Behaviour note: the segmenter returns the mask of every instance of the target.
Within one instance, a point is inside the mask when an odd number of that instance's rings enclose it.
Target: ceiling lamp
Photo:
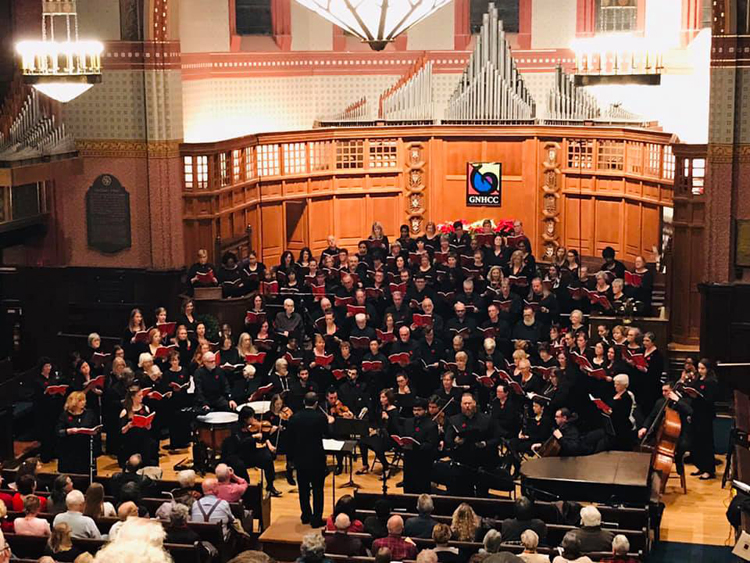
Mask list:
[[[312,10],[346,31],[359,37],[375,51],[381,51],[401,33],[450,2],[450,0],[297,0],[298,3]]]
[[[23,41],[18,43],[16,48],[21,57],[22,70],[24,81],[46,95],[63,103],[72,100],[86,91],[96,83],[101,82],[101,54],[104,46],[98,41],[79,41],[76,5],[76,0],[42,0],[42,41]],[[66,32],[64,41],[55,41],[55,20],[64,20]]]

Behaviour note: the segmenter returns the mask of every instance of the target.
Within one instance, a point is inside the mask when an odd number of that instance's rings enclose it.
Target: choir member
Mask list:
[[[412,408],[416,399],[415,395],[411,390],[409,378],[405,373],[398,373],[396,377],[395,400],[395,404],[398,408],[399,416],[404,417],[410,417],[412,413]]]
[[[602,257],[604,261],[600,269],[600,271],[611,273],[613,278],[625,278],[625,267],[623,263],[615,259],[616,254],[614,249],[608,245],[602,251]]]
[[[610,418],[614,435],[613,438],[613,445],[614,449],[624,451],[632,451],[635,442],[636,434],[636,421],[635,416],[636,398],[632,392],[628,390],[629,382],[629,378],[627,374],[617,374],[613,379],[615,394],[607,403],[611,409]]]
[[[436,252],[440,245],[440,237],[436,231],[436,226],[434,222],[430,221],[425,225],[425,234],[420,237],[425,243],[425,246],[432,249],[432,252]]]
[[[111,371],[106,381],[102,401],[102,414],[106,439],[107,455],[118,456],[122,440],[119,423],[119,416],[128,388],[132,383],[135,376],[129,368],[123,358],[115,357],[112,362]]]
[[[414,442],[408,442],[402,446],[404,463],[404,480],[403,489],[405,493],[431,493],[432,467],[438,448],[440,440],[437,425],[427,414],[428,403],[425,399],[417,398],[412,408],[412,417],[404,417],[397,419],[396,423],[399,435],[403,437],[413,438]]]
[[[146,332],[146,327],[142,313],[137,307],[131,311],[127,327],[122,338],[122,345],[125,350],[126,359],[135,365],[140,353],[145,352],[147,347],[145,343],[136,341],[136,335],[140,332]]]
[[[209,263],[208,258],[209,258],[207,250],[203,249],[199,249],[197,253],[198,261],[191,266],[188,270],[187,277],[189,281],[191,290],[196,287],[200,287],[217,285],[218,281],[216,277],[216,271],[213,265]]]
[[[450,371],[445,371],[441,377],[441,386],[433,392],[433,396],[439,400],[441,408],[445,409],[444,413],[449,417],[458,413],[460,405],[461,390],[456,387],[454,383],[454,374]]]
[[[167,423],[169,428],[169,450],[176,450],[185,448],[190,445],[190,415],[189,411],[193,403],[193,395],[188,392],[191,381],[190,375],[182,364],[181,356],[178,351],[172,350],[168,357],[168,368],[164,374],[164,378],[172,394],[168,404],[169,414]]]
[[[143,402],[143,395],[140,385],[134,384],[128,389],[120,416],[120,431],[123,436],[121,448],[118,458],[120,466],[123,467],[132,454],[140,454],[144,466],[159,466],[158,454],[159,444],[153,437],[151,430],[151,424],[146,423],[141,426],[139,420],[152,414]]]
[[[648,363],[648,367],[644,377],[643,387],[641,390],[641,396],[637,398],[644,413],[649,411],[658,398],[662,375],[665,370],[664,356],[656,346],[655,339],[655,334],[652,332],[646,332],[643,337],[643,354]]]
[[[639,279],[639,285],[631,286],[631,296],[635,299],[638,304],[638,308],[640,313],[646,316],[651,316],[651,309],[654,280],[654,274],[648,267],[644,257],[638,255],[634,261],[634,272]]]
[[[63,473],[88,474],[93,463],[91,458],[97,455],[95,440],[99,433],[95,430],[98,424],[98,418],[92,410],[86,408],[87,402],[86,394],[80,391],[73,391],[66,399],[64,409],[59,418],[56,428],[56,433],[58,440],[58,471]],[[80,430],[86,430],[85,434]]]
[[[34,396],[34,416],[37,436],[41,445],[40,455],[42,463],[46,463],[56,457],[55,452],[56,435],[55,426],[63,410],[66,394],[69,388],[66,382],[54,368],[52,361],[48,358],[41,358],[38,365],[33,381]]]
[[[386,253],[389,249],[389,244],[387,236],[384,233],[383,225],[379,221],[375,221],[372,225],[370,237],[369,235],[368,240],[376,243],[370,246],[371,249],[377,247],[383,248]],[[408,229],[407,227],[406,237],[409,238]],[[408,251],[408,247],[406,247]]]
[[[513,326],[512,337],[513,340],[522,342],[525,348],[530,349],[538,343],[542,339],[543,329],[541,325],[536,319],[533,308],[524,306],[522,319]]]
[[[521,408],[514,396],[512,395],[508,386],[505,382],[500,382],[495,389],[495,397],[490,404],[490,412],[492,417],[496,422],[500,438],[509,439],[514,438],[518,431],[521,417]]]
[[[180,316],[178,318],[177,325],[183,325],[186,329],[189,335],[193,332],[193,336],[197,325],[197,320],[195,316],[195,303],[192,299],[188,299],[183,303]]]

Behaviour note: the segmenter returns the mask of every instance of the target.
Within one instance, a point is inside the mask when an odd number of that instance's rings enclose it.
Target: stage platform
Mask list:
[[[525,460],[521,466],[522,486],[529,486],[538,490],[533,496],[542,500],[569,500],[607,503],[648,504],[650,494],[649,475],[651,453],[609,451],[587,456],[571,457],[550,457]]]
[[[311,526],[302,524],[299,517],[289,516],[281,516],[272,521],[271,525],[261,534],[259,538],[260,548],[263,552],[272,557],[277,561],[295,561],[300,555],[300,546],[303,536],[312,531]]]

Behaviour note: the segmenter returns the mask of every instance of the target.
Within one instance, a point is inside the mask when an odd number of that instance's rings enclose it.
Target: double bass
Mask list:
[[[679,412],[669,406],[670,399],[666,398],[660,413],[656,417],[652,426],[648,430],[640,445],[642,451],[651,449],[644,443],[649,439],[658,423],[655,442],[651,451],[651,469],[659,478],[659,494],[663,494],[674,463],[676,451],[682,428]],[[676,392],[684,386],[684,382],[679,381],[672,391]]]

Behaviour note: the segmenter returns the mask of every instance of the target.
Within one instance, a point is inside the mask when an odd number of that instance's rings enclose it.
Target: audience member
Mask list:
[[[24,517],[15,518],[14,525],[15,533],[22,535],[50,536],[51,532],[50,526],[48,521],[37,516],[40,511],[40,503],[38,497],[31,495],[24,498]]]
[[[417,517],[409,518],[405,524],[404,534],[408,537],[423,538],[431,538],[433,529],[437,523],[431,516],[434,509],[434,504],[431,496],[423,493],[418,496],[417,503]]]
[[[387,521],[391,512],[391,503],[386,499],[378,499],[374,504],[375,515],[367,517],[364,522],[364,532],[370,534],[375,539],[386,537],[388,533],[387,530]]]
[[[117,513],[119,520],[111,526],[108,536],[109,540],[113,540],[117,538],[120,529],[127,520],[132,517],[134,518],[139,516],[137,505],[131,501],[127,501],[119,506]]]
[[[83,514],[94,519],[102,517],[110,518],[116,516],[116,512],[114,506],[109,502],[104,500],[104,487],[99,483],[91,483],[85,494],[85,502]]]
[[[65,522],[55,522],[53,526],[52,532],[45,548],[45,555],[50,555],[57,563],[73,563],[76,558],[82,551],[72,544],[72,540],[71,527]]]
[[[518,556],[526,563],[549,563],[549,558],[547,555],[539,554],[537,551],[539,540],[538,534],[533,529],[528,529],[521,533],[521,542],[524,547],[524,552]]]
[[[326,546],[325,539],[319,531],[315,531],[307,534],[303,538],[300,547],[300,557],[297,561],[297,563],[330,563],[330,560],[324,557],[325,549]]]
[[[446,524],[436,524],[432,531],[432,538],[435,543],[434,550],[440,563],[461,563],[461,559],[458,548],[449,546],[452,535],[451,527]]]
[[[50,503],[47,508],[49,513],[56,515],[66,510],[65,497],[66,499],[67,494],[73,490],[73,483],[70,477],[66,474],[62,474],[57,476],[53,482],[52,489],[49,499]]]
[[[416,559],[417,563],[438,563],[438,557],[433,549],[425,549],[420,551]]]
[[[180,544],[192,544],[200,539],[199,535],[187,526],[190,513],[190,509],[183,504],[175,503],[170,514],[169,523],[166,529],[166,542]]]
[[[4,535],[2,531],[0,531],[0,563],[8,563],[10,560],[12,555],[10,547],[6,541]]]
[[[483,536],[484,532],[481,520],[468,503],[462,503],[453,511],[451,526],[452,536],[454,540],[471,542],[480,540]]]
[[[89,538],[100,539],[101,535],[93,519],[82,514],[85,502],[84,494],[77,490],[72,490],[66,497],[66,501],[67,511],[56,515],[53,521],[55,527],[60,523],[65,523],[69,526],[72,537],[81,538]]]
[[[326,549],[325,552],[336,555],[356,556],[363,554],[363,547],[361,541],[348,535],[347,531],[351,524],[348,514],[340,513],[335,520],[336,532],[325,536]]]
[[[374,559],[374,563],[391,563],[392,560],[391,551],[388,547],[381,547],[376,551]]]
[[[16,483],[16,487],[17,493],[12,496],[12,510],[21,512],[20,511],[24,510],[24,502],[25,498],[35,493],[37,486],[37,480],[32,474],[26,474],[17,478]],[[40,501],[40,508],[41,512],[46,512],[47,504],[47,499],[44,497],[38,497]]]
[[[398,561],[402,561],[405,559],[414,559],[417,552],[415,544],[407,538],[405,540],[402,536],[404,526],[402,516],[395,515],[390,517],[387,524],[388,532],[388,536],[373,541],[371,549],[376,550],[382,547],[386,547],[390,549],[392,558]]]
[[[478,552],[486,554],[499,553],[503,538],[499,530],[493,528],[487,531],[482,541],[483,546]]]
[[[502,521],[501,528],[502,536],[505,542],[520,542],[522,532],[528,529],[534,530],[541,541],[545,541],[547,532],[545,523],[540,519],[535,517],[534,506],[532,501],[523,495],[515,501],[514,506],[515,517],[511,519],[506,519]]]
[[[217,497],[218,487],[218,481],[214,478],[207,478],[202,482],[203,497],[193,503],[190,520],[198,522],[221,522],[222,527],[225,539],[229,538],[229,527],[234,519],[228,502]]]
[[[14,531],[13,523],[7,517],[7,508],[6,504],[2,501],[0,501],[0,531],[7,533],[13,533]]]
[[[356,512],[355,498],[351,495],[344,495],[338,499],[334,507],[333,514],[326,520],[326,530],[335,531],[335,526],[334,521],[336,516],[342,512],[348,515],[350,519],[351,525],[347,531],[351,533],[359,533],[364,532],[364,526],[362,522],[355,518]]]
[[[240,553],[226,563],[277,563],[274,559],[261,551],[251,550],[247,550]]]
[[[628,555],[630,548],[629,540],[625,535],[619,534],[613,538],[612,545],[612,551],[613,555],[612,558],[603,559],[602,563],[637,563],[637,561]]]
[[[90,554],[92,553],[86,552],[82,552],[74,561],[74,563],[93,563],[94,561],[94,556]]]
[[[614,532],[601,529],[601,515],[596,507],[590,505],[582,508],[580,514],[582,527],[574,531],[575,534],[580,543],[580,548],[583,553],[598,551],[609,551],[612,547]]]
[[[163,547],[165,532],[160,522],[141,518],[134,518],[125,522],[120,531],[117,538],[98,551],[94,559],[95,563],[172,563],[172,558]]]
[[[554,558],[552,563],[592,563],[591,559],[588,556],[582,555],[581,544],[576,534],[576,531],[569,531],[564,536],[560,546],[562,549],[562,553]]]
[[[241,499],[247,489],[248,485],[246,480],[234,474],[234,470],[224,463],[221,463],[216,466],[215,471],[216,477],[218,482],[217,497],[230,503],[237,502]]]

